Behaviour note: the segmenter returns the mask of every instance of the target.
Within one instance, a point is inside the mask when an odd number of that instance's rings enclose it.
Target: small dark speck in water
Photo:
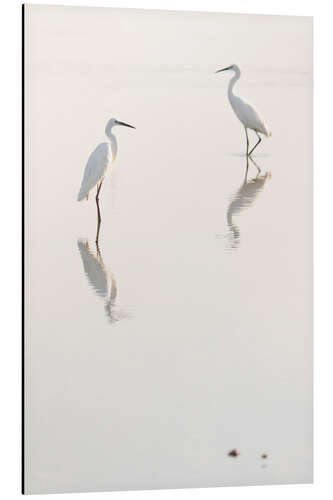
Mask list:
[[[240,455],[240,454],[237,449],[235,449],[231,450],[228,454],[228,456],[232,457],[236,457]]]

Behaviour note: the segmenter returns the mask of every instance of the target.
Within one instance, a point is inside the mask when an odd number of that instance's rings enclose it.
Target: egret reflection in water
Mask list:
[[[262,175],[258,175],[248,181],[247,174],[241,186],[232,197],[227,212],[227,222],[229,230],[227,248],[230,249],[235,249],[239,247],[240,243],[240,230],[234,221],[234,217],[238,215],[245,210],[252,206],[260,192],[264,189],[267,180],[271,178],[271,172],[267,172]]]
[[[116,305],[117,287],[113,273],[107,269],[103,261],[98,242],[96,242],[96,255],[90,248],[88,240],[80,239],[77,242],[83,265],[84,271],[90,285],[98,296],[105,299],[105,305],[104,307],[105,313],[111,323],[114,323],[127,316],[126,314],[118,309]]]

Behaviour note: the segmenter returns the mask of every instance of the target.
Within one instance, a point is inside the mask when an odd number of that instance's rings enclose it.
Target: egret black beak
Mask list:
[[[228,70],[232,68],[232,66],[230,66],[225,68],[215,71],[217,72],[214,73],[218,73],[223,71]]]
[[[117,119],[117,124],[120,125],[135,129],[135,127],[124,122],[118,121]]]

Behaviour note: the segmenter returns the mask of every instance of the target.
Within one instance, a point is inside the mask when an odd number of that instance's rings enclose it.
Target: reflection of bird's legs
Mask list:
[[[249,141],[247,129],[245,126],[246,137],[247,143],[247,147],[246,156],[249,156]]]
[[[257,163],[250,157],[251,162],[254,164],[258,171],[257,176],[258,177],[261,172],[261,170]]]
[[[97,238],[95,242],[96,246],[96,256],[98,263],[102,266],[103,270],[105,267],[102,256],[101,251],[99,246],[99,242]]]
[[[254,150],[259,144],[261,141],[262,140],[257,131],[255,131],[258,138],[258,142],[256,143],[254,147],[253,147],[248,155],[249,156],[251,155]]]
[[[102,179],[98,185],[97,183],[97,190],[96,199],[97,211],[98,221],[96,239],[96,243],[98,243],[99,233],[100,229],[101,219],[99,203],[99,195],[103,180]]]
[[[96,238],[96,254],[99,260],[100,258],[101,260],[101,255],[98,241]]]
[[[246,160],[247,164],[246,165],[246,170],[244,182],[246,185],[248,173],[249,163],[249,159],[247,155]]]
[[[104,264],[101,253],[99,246],[99,242],[97,238],[95,242],[96,246],[96,254],[97,260],[104,268]]]

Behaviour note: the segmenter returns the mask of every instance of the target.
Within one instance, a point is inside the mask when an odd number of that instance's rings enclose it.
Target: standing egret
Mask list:
[[[247,144],[247,157],[249,157],[262,140],[259,133],[263,134],[268,137],[272,135],[265,123],[253,106],[248,103],[233,93],[233,88],[236,82],[241,77],[241,71],[237,65],[234,64],[227,67],[216,71],[216,73],[229,70],[234,71],[234,75],[229,82],[228,92],[228,96],[231,106],[237,117],[242,123],[245,129]],[[247,129],[251,129],[254,130],[258,138],[258,142],[254,146],[249,153],[249,141]]]
[[[89,193],[96,185],[97,187],[96,202],[97,207],[98,223],[96,238],[96,243],[98,241],[101,219],[99,204],[99,195],[104,178],[108,169],[115,160],[117,153],[117,140],[115,136],[112,132],[112,128],[117,125],[125,126],[135,129],[132,125],[119,121],[112,117],[108,122],[105,129],[105,133],[109,141],[99,144],[91,154],[86,165],[82,182],[78,197],[78,201],[82,201],[84,198],[88,199]]]

